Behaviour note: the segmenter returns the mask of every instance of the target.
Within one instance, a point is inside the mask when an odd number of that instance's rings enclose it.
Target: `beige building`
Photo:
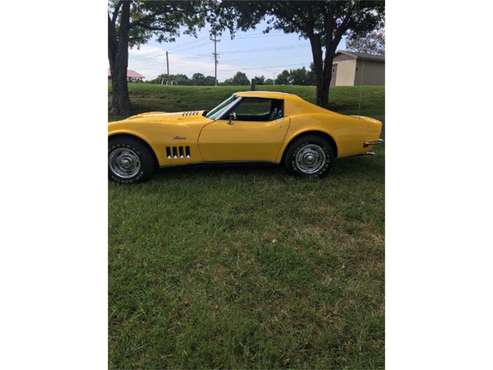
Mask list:
[[[345,51],[337,51],[333,62],[332,77],[330,85],[333,86],[346,86],[369,85],[385,85],[385,56],[367,54]]]

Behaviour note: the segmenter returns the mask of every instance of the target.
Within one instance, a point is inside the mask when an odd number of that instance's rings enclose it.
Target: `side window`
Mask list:
[[[237,106],[227,114],[236,113],[236,120],[247,121],[272,121],[283,117],[283,101],[274,99],[252,98],[243,98]]]

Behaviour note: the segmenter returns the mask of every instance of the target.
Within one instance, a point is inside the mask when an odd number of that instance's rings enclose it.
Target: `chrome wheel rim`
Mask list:
[[[109,159],[109,163],[110,169],[113,173],[122,178],[127,179],[131,178],[138,174],[141,168],[141,163],[139,157],[136,152],[131,149],[127,148],[117,148],[110,152]]]
[[[321,146],[314,144],[307,144],[298,150],[295,157],[295,163],[297,167],[302,173],[307,174],[314,174],[320,171],[325,165],[327,161],[327,157],[325,152]]]

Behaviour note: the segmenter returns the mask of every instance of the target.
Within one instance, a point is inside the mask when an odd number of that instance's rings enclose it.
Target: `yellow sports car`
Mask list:
[[[312,104],[293,94],[274,92],[248,91],[236,93],[209,111],[195,111],[172,113],[155,112],[140,114],[108,124],[109,140],[109,178],[120,183],[133,183],[150,178],[157,168],[162,167],[203,163],[246,162],[268,162],[284,165],[289,172],[304,177],[323,177],[337,158],[366,154],[372,154],[371,147],[382,142],[380,135],[383,123],[369,117],[341,115]]]

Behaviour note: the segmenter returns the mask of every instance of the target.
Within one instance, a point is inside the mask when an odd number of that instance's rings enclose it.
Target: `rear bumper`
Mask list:
[[[365,147],[365,148],[370,146],[383,144],[384,142],[384,140],[383,139],[379,139],[377,140],[373,140],[367,141],[363,143],[363,147]]]
[[[363,143],[363,147],[365,148],[372,147],[375,145],[379,145],[384,143],[384,140],[382,139],[378,139],[376,140],[370,140]],[[366,151],[368,152],[361,154],[363,155],[374,156],[376,153],[372,151]]]

